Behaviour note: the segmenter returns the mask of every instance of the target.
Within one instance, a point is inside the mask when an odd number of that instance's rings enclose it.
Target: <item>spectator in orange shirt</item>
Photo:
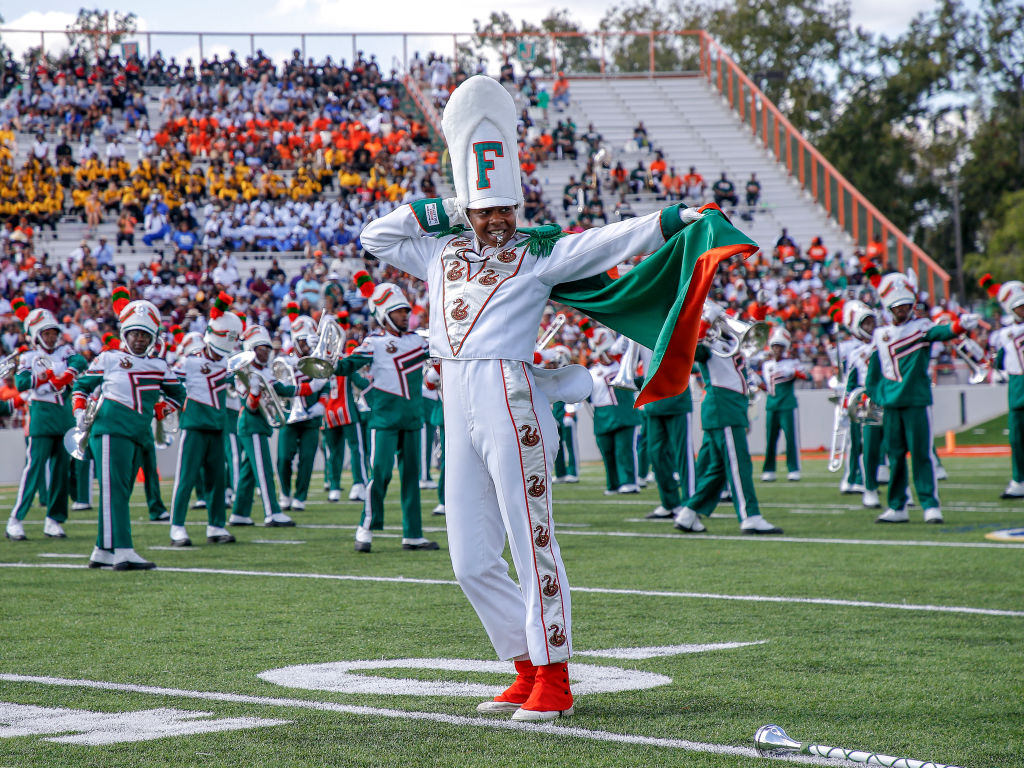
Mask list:
[[[663,189],[667,200],[672,201],[682,200],[683,180],[676,172],[674,167],[670,167],[667,173],[662,180]]]
[[[695,167],[691,166],[688,173],[683,178],[683,184],[685,192],[685,196],[692,201],[701,201],[703,200],[707,185],[702,175],[696,172]]]
[[[827,248],[823,245],[821,237],[819,236],[813,239],[810,246],[807,251],[807,255],[811,260],[820,264],[824,262],[828,254]]]
[[[553,86],[553,103],[559,113],[569,106],[569,82],[564,73],[559,72]]]

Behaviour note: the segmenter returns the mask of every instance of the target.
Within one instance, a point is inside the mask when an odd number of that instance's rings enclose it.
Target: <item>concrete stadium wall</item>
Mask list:
[[[977,386],[959,385],[938,386],[934,388],[933,424],[935,435],[941,435],[947,430],[956,430],[994,418],[1007,412],[1006,387],[986,384]],[[800,435],[802,448],[810,449],[829,446],[833,419],[833,406],[828,400],[830,390],[798,390]],[[26,449],[22,430],[0,430],[0,483],[18,483],[24,466]],[[578,436],[582,461],[598,461],[600,457],[593,434],[592,419],[587,407],[579,409]],[[749,442],[751,453],[763,453],[765,445],[765,415],[762,404],[752,419]],[[165,450],[158,451],[158,465],[162,478],[174,477],[177,461],[177,442]],[[699,447],[702,434],[699,427],[699,403],[695,408],[695,424],[694,448]],[[323,453],[318,451],[316,469],[322,470]],[[276,456],[276,435],[272,443],[272,455]]]

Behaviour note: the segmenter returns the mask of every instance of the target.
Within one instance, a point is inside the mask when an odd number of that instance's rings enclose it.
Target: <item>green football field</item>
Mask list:
[[[1024,503],[998,500],[1008,476],[1009,458],[946,459],[950,479],[941,484],[945,525],[925,525],[916,506],[907,525],[880,526],[856,496],[840,496],[824,461],[806,461],[803,482],[757,485],[765,516],[785,529],[785,537],[741,537],[731,506],[720,506],[704,534],[678,535],[669,523],[642,519],[658,502],[652,487],[637,496],[605,498],[600,466],[586,466],[579,486],[555,486],[555,523],[573,591],[576,715],[547,726],[512,724],[507,715],[477,716],[475,705],[511,682],[511,664],[497,663],[483,629],[452,577],[442,518],[429,516],[435,493],[423,491],[427,535],[442,543],[439,553],[401,550],[400,514],[392,500],[371,555],[352,551],[358,504],[328,504],[319,484],[297,528],[235,528],[238,544],[205,545],[205,513],[189,513],[194,548],[171,550],[166,524],[149,524],[139,487],[132,506],[136,549],[159,564],[156,571],[119,573],[84,567],[95,538],[94,513],[73,513],[66,540],[44,540],[39,507],[25,521],[29,542],[0,542],[0,767],[105,766],[768,766],[750,747],[760,725],[777,722],[797,739],[973,768],[1024,766],[1024,545],[985,540],[989,531],[1024,526]],[[6,487],[0,501],[10,507],[15,489]]]

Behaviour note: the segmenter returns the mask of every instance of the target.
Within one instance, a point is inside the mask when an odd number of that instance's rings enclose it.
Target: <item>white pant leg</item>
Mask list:
[[[450,550],[456,577],[484,625],[500,658],[510,658],[528,651],[534,664],[547,664],[568,660],[571,647],[571,620],[569,588],[551,520],[551,469],[557,445],[557,429],[546,398],[538,391],[526,364],[495,360],[444,361],[442,365],[446,445],[446,510]],[[501,556],[506,536],[521,585],[515,585]]]

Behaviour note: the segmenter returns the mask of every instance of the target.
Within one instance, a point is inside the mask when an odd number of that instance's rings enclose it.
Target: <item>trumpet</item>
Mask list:
[[[63,439],[63,445],[72,458],[80,461],[84,460],[92,425],[105,398],[102,392],[97,398],[89,400],[82,421],[80,429],[77,425],[66,432]]]
[[[281,399],[273,388],[262,375],[252,367],[255,360],[255,351],[244,351],[236,354],[229,358],[227,364],[228,372],[235,375],[235,395],[240,398],[245,397],[250,390],[251,381],[253,376],[260,377],[264,395],[259,398],[259,409],[262,415],[272,427],[281,427],[287,419],[287,411]]]
[[[753,357],[764,348],[768,340],[769,328],[767,324],[762,322],[749,323],[727,315],[722,315],[714,320],[705,337],[709,342],[720,341],[720,345],[711,344],[711,353],[720,357],[732,357],[738,353],[745,358]]]
[[[538,339],[535,347],[535,351],[539,352],[549,345],[558,332],[564,325],[567,319],[564,313],[558,313],[552,320],[548,327]]]
[[[345,341],[345,336],[335,318],[325,311],[321,317],[318,329],[317,343],[308,356],[301,358],[297,364],[298,370],[309,378],[328,378],[333,374],[336,365],[342,354]]]
[[[169,447],[174,441],[174,436],[179,430],[179,424],[178,411],[175,409],[167,414],[163,420],[154,419],[153,429],[155,446],[157,450],[163,450]]]
[[[958,357],[963,360],[971,372],[968,380],[971,385],[982,383],[988,378],[989,366],[984,349],[974,340],[966,336],[953,345],[953,350]]]
[[[869,399],[863,387],[857,387],[849,392],[846,409],[847,414],[851,423],[869,426],[880,426],[883,422],[884,409]]]
[[[0,360],[0,379],[8,378],[16,369],[21,351],[16,349],[14,352]]]

